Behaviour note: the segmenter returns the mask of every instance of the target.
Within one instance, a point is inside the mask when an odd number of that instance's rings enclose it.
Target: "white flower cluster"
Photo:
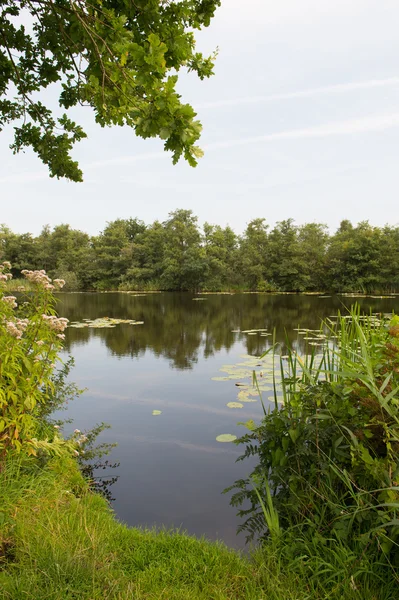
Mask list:
[[[55,316],[51,316],[44,314],[42,316],[43,319],[47,324],[51,330],[59,332],[63,332],[66,328],[69,321],[68,319],[64,318],[59,318]]]
[[[16,319],[15,322],[11,321],[7,321],[6,324],[6,329],[9,334],[17,339],[21,339],[23,334],[26,329],[28,325],[29,321],[28,319]]]
[[[13,308],[16,308],[17,306],[16,297],[14,296],[3,296],[2,299],[2,301],[8,304]]]
[[[54,286],[60,289],[65,286],[65,280],[61,279],[54,279],[53,282]]]
[[[33,283],[40,285],[48,290],[61,289],[65,285],[65,281],[62,279],[55,279],[52,284],[52,281],[46,274],[45,270],[39,270],[33,271],[25,269],[21,271],[21,272],[27,280]]]
[[[81,432],[79,429],[75,429],[74,432],[74,438],[76,435],[76,439],[74,441],[80,446],[85,443],[88,439],[86,435],[82,433]],[[81,454],[83,454],[85,452],[81,450]]]
[[[8,261],[3,261],[3,263],[0,263],[0,281],[6,281],[12,279],[12,274],[8,272],[7,273],[3,273],[4,270],[6,269],[10,269],[11,267],[11,263]]]

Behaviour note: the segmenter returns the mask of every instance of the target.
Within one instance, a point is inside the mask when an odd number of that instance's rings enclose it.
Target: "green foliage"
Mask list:
[[[399,227],[373,227],[364,221],[355,227],[345,220],[334,235],[329,235],[324,224],[312,223],[297,227],[291,219],[278,223],[270,231],[264,219],[253,219],[240,237],[228,226],[224,228],[206,222],[200,229],[197,217],[189,210],[179,209],[170,213],[167,220],[147,225],[137,218],[119,219],[108,223],[98,236],[92,237],[63,223],[52,230],[46,225],[37,238],[28,233],[17,235],[4,225],[0,227],[0,257],[9,260],[13,265],[13,276],[19,278],[22,268],[35,269],[45,268],[50,276],[65,279],[65,290],[158,290],[292,292],[316,291],[382,293],[399,290],[399,277],[396,267],[399,257]]]
[[[364,587],[368,574],[388,587],[395,580],[395,569],[399,564],[399,522],[397,516],[399,508],[399,318],[386,319],[362,318],[355,309],[349,318],[340,318],[336,325],[328,324],[332,337],[325,351],[320,361],[314,357],[300,358],[293,350],[289,351],[288,368],[284,375],[284,405],[267,414],[258,426],[251,424],[250,431],[236,442],[246,445],[240,460],[254,456],[258,462],[249,478],[237,481],[228,491],[235,489],[230,503],[239,507],[239,515],[245,519],[239,529],[247,531],[250,538],[257,534],[266,540],[273,534],[275,539],[275,524],[269,517],[276,511],[282,531],[280,553],[290,563],[311,554],[309,569],[314,567],[316,558],[328,558],[331,571],[330,590],[350,576],[354,577],[354,586]],[[268,481],[272,491],[271,499],[260,483]],[[344,553],[351,557],[345,568]]]
[[[0,469],[3,467],[7,452],[12,450],[18,453],[22,451],[35,456],[39,450],[43,452],[60,452],[65,448],[75,452],[73,442],[64,441],[55,430],[41,439],[37,438],[40,427],[40,418],[50,406],[54,407],[56,398],[54,371],[64,336],[63,332],[68,320],[55,317],[53,289],[63,286],[62,280],[54,280],[54,286],[43,271],[22,271],[34,292],[23,302],[17,302],[17,297],[7,295],[3,288],[11,276],[9,263],[5,260],[0,266]]]
[[[176,88],[178,77],[176,73],[183,67],[195,72],[202,79],[213,74],[214,56],[206,57],[196,51],[194,32],[209,25],[220,0],[181,0],[174,2],[139,0],[135,2],[100,0],[73,2],[65,0],[2,0],[0,20],[0,130],[9,124],[14,124],[15,137],[11,147],[15,153],[30,146],[48,167],[51,177],[65,177],[75,181],[82,181],[82,172],[70,154],[73,144],[87,136],[82,128],[68,117],[68,112],[58,115],[42,103],[40,93],[56,83],[59,93],[58,103],[61,110],[66,111],[79,104],[90,106],[94,111],[96,122],[103,127],[109,125],[129,125],[141,138],[158,137],[163,140],[165,150],[171,151],[174,164],[183,156],[192,167],[203,153],[196,145],[202,128],[192,107],[182,103]],[[28,16],[29,28],[22,24],[22,17]]]
[[[276,584],[270,584],[263,570],[254,563],[222,545],[196,539],[183,533],[129,528],[117,521],[106,502],[97,494],[93,494],[72,459],[64,456],[51,459],[44,468],[38,468],[34,461],[10,458],[4,471],[0,475],[0,551],[0,597],[9,600],[16,600],[22,597],[28,600],[103,600],[155,599],[160,600],[231,600],[264,600],[273,598],[269,592]],[[298,600],[298,595],[290,591],[283,599]]]

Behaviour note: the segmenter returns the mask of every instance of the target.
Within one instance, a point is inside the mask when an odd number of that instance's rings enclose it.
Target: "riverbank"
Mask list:
[[[299,591],[298,582],[286,576],[267,567],[259,555],[250,560],[220,544],[199,540],[181,533],[159,532],[129,528],[118,522],[104,498],[90,490],[88,483],[82,476],[74,459],[64,456],[51,459],[42,467],[36,459],[13,458],[8,460],[4,471],[0,475],[0,597],[5,600],[65,600],[69,599],[148,600],[215,600],[306,599],[308,595]]]

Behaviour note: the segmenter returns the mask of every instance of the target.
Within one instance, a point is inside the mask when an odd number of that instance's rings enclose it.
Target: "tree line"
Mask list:
[[[196,217],[191,210],[178,209],[170,213],[164,222],[156,221],[148,225],[136,218],[118,219],[108,223],[99,235],[93,236],[64,224],[53,227],[45,226],[37,237],[29,233],[17,234],[4,225],[0,226],[0,259],[12,262],[14,278],[18,278],[22,269],[44,269],[53,277],[65,279],[67,290],[100,290],[226,291],[230,290],[300,292],[311,291],[348,292],[390,292],[399,290],[399,226],[375,227],[364,220],[356,225],[345,219],[331,235],[324,223],[309,223],[297,226],[292,219],[283,220],[271,228],[263,217],[251,220],[242,235],[236,234],[232,228],[206,223],[200,228]]]

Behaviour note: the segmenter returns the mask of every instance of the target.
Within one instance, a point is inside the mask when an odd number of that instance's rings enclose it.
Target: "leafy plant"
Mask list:
[[[70,154],[74,144],[87,136],[83,129],[68,116],[68,110],[79,104],[93,108],[96,122],[101,125],[129,125],[141,138],[158,137],[164,141],[165,150],[171,151],[175,164],[182,155],[192,167],[203,153],[196,145],[202,128],[192,107],[182,103],[176,89],[179,70],[184,67],[197,73],[200,79],[212,75],[215,56],[205,57],[196,50],[193,32],[209,25],[220,0],[166,2],[138,0],[134,2],[96,0],[71,2],[64,0],[2,0],[0,19],[0,130],[8,123],[14,123],[14,142],[11,147],[15,153],[30,146],[47,166],[52,177],[65,177],[75,181],[82,181],[82,172]],[[58,116],[42,102],[40,92],[55,84],[59,84],[59,106],[66,112]],[[25,27],[20,21],[27,16],[30,27]]]
[[[62,287],[64,282],[60,280],[51,281],[44,271],[22,271],[34,291],[22,303],[14,296],[6,295],[2,287],[10,278],[10,263],[4,261],[0,266],[0,462],[0,470],[4,464],[6,454],[10,449],[19,452],[23,451],[30,455],[36,455],[39,450],[46,452],[62,452],[64,448],[75,451],[73,442],[63,440],[53,428],[50,436],[38,439],[37,435],[40,429],[41,417],[56,404],[56,388],[53,376],[68,320],[55,316],[53,290]]]
[[[248,539],[258,535],[265,541],[275,534],[275,528],[265,507],[276,511],[282,540],[281,552],[291,561],[308,555],[310,548],[314,558],[343,549],[354,557],[351,564],[358,566],[366,561],[371,572],[383,568],[381,578],[396,577],[394,567],[399,564],[399,440],[398,396],[399,388],[399,317],[386,318],[362,317],[356,307],[350,315],[340,316],[336,323],[329,321],[324,324],[328,337],[321,357],[317,358],[314,352],[306,357],[299,357],[292,348],[288,350],[287,368],[281,366],[283,373],[284,405],[267,414],[259,425],[248,424],[249,432],[235,442],[246,447],[239,460],[254,456],[258,461],[250,477],[238,481],[225,491],[235,490],[230,503],[239,508],[238,514],[245,519],[239,529],[248,531]],[[253,485],[254,481],[268,481],[268,486]],[[364,574],[361,568],[353,572],[361,578]]]

